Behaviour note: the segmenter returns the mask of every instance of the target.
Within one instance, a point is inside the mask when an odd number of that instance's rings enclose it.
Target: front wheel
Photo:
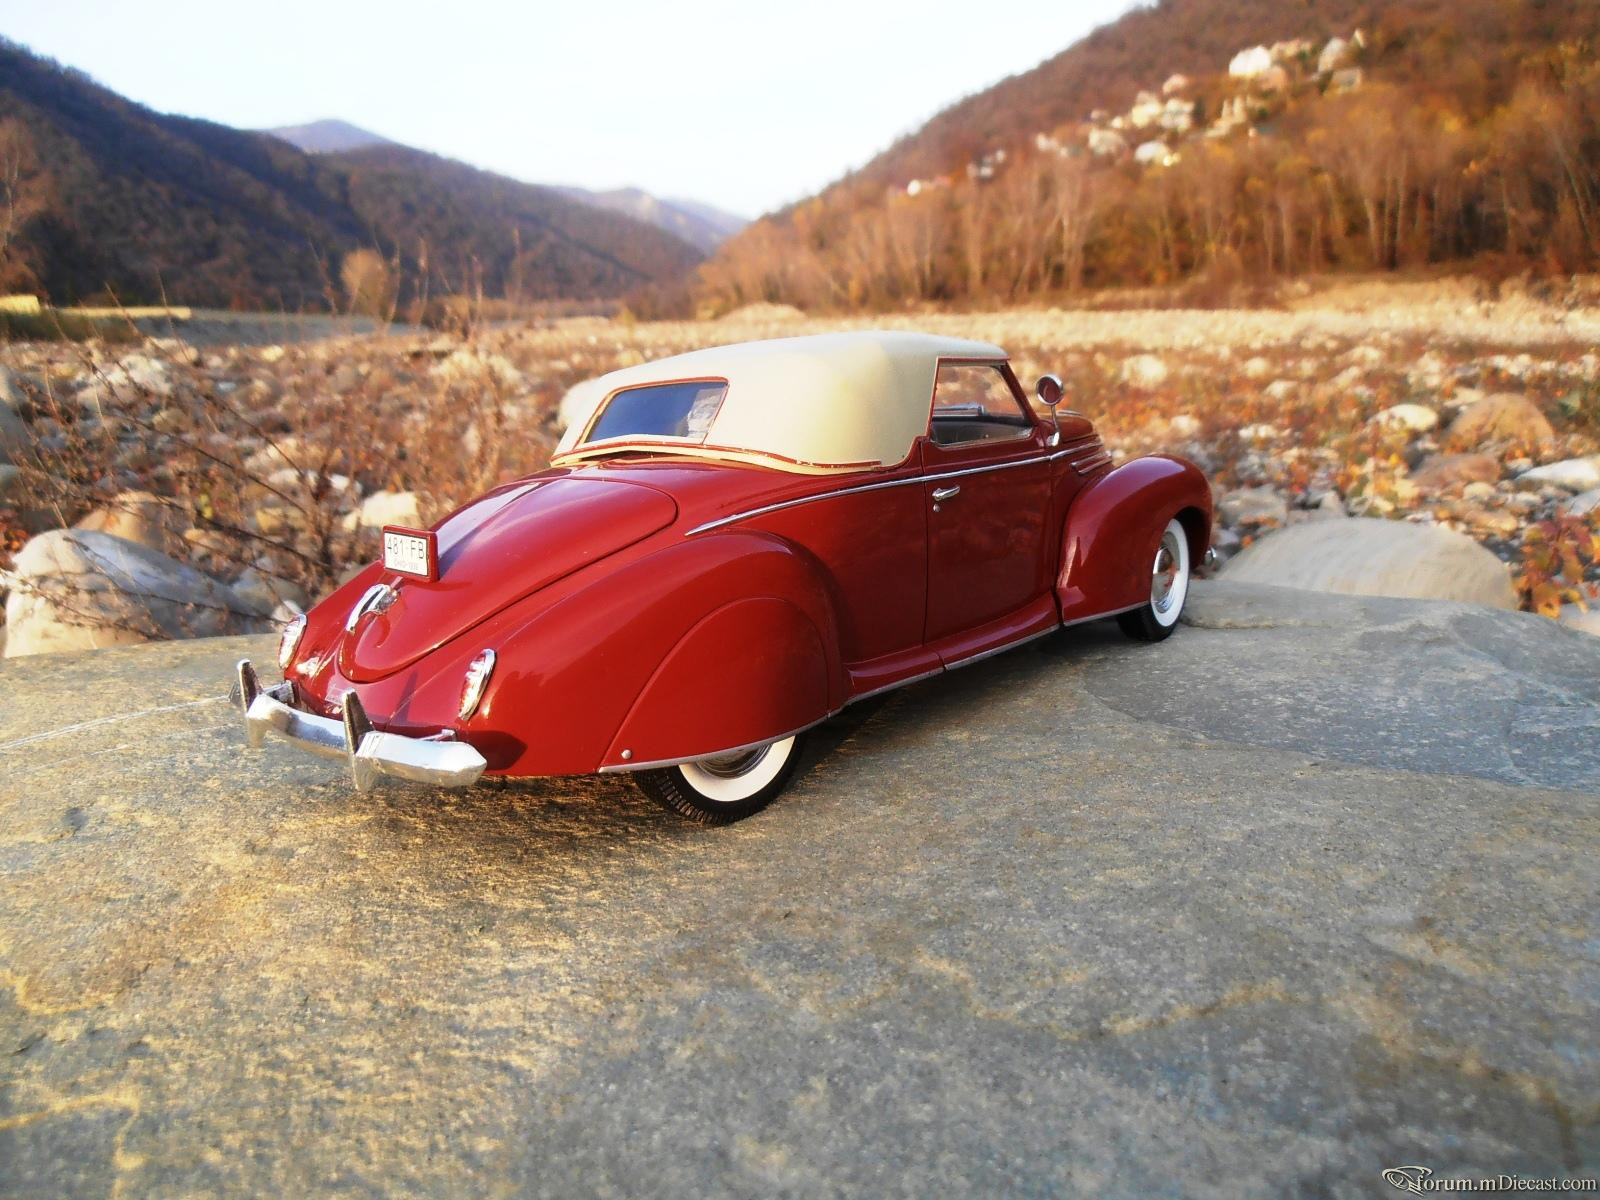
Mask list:
[[[682,816],[706,824],[727,824],[752,815],[768,805],[786,786],[798,762],[804,735],[795,735],[750,750],[634,773],[635,781],[646,795]]]
[[[1154,642],[1168,638],[1178,622],[1187,593],[1190,576],[1190,555],[1187,536],[1181,522],[1175,518],[1166,525],[1156,549],[1152,569],[1150,597],[1148,602],[1118,616],[1119,625],[1128,636],[1145,641]]]

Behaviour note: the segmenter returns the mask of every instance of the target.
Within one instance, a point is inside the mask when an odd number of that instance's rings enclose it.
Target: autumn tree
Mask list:
[[[340,274],[349,312],[388,320],[393,315],[397,292],[393,271],[388,263],[374,250],[362,248],[348,253],[343,260]]]

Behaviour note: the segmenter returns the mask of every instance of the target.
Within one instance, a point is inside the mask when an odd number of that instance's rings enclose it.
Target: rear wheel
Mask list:
[[[804,735],[796,735],[752,749],[663,768],[636,772],[633,777],[644,793],[676,813],[702,823],[724,825],[751,815],[767,806],[785,788],[797,764]]]
[[[1152,642],[1166,639],[1177,625],[1187,593],[1191,567],[1188,540],[1181,522],[1175,518],[1166,525],[1156,549],[1152,565],[1150,598],[1148,602],[1117,617],[1119,625],[1129,637]]]

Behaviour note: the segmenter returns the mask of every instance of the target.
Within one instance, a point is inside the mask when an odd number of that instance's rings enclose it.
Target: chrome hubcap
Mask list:
[[[764,760],[770,749],[770,745],[747,751],[715,758],[699,760],[697,765],[707,773],[719,778],[732,779],[746,774]]]
[[[1154,562],[1151,589],[1151,604],[1156,612],[1164,614],[1172,607],[1177,591],[1178,577],[1181,565],[1181,554],[1176,535],[1170,529],[1164,535]]]

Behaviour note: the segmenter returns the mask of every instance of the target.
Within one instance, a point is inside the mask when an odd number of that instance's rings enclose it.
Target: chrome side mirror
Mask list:
[[[1060,439],[1060,431],[1058,409],[1064,398],[1064,387],[1059,377],[1053,374],[1045,374],[1038,379],[1036,386],[1037,398],[1051,410],[1054,431],[1050,440],[1052,446],[1058,444]]]

